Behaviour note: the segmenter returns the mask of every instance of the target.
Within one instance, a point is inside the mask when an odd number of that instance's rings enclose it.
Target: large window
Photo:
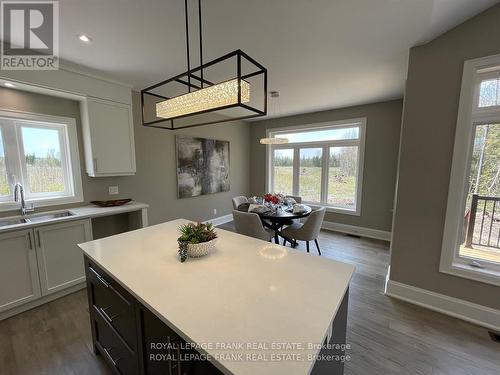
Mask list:
[[[359,215],[361,208],[361,196],[365,129],[366,119],[355,119],[338,122],[325,123],[301,127],[274,129],[268,132],[268,136],[273,137],[288,138],[287,144],[269,146],[269,167],[268,184],[270,192],[301,196],[303,201],[312,205],[325,206],[331,211]]]
[[[499,285],[500,285],[500,56],[489,58],[479,59],[466,62],[464,69],[459,117],[457,127],[444,236],[443,241],[440,271]]]
[[[82,201],[82,192],[75,124],[73,119],[0,111],[0,210],[10,210],[20,205],[14,202],[13,191],[15,183],[21,183],[24,188],[26,200],[33,203],[37,206],[43,206]]]

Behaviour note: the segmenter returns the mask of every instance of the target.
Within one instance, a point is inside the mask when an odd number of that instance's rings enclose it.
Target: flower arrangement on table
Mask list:
[[[285,200],[285,196],[284,195],[279,193],[277,194],[272,194],[268,193],[263,196],[264,205],[265,205],[269,208],[274,212],[281,209],[283,205]]]
[[[263,196],[264,202],[269,203],[276,205],[282,204],[284,202],[285,196],[281,194],[272,194],[268,193]]]
[[[184,224],[179,227],[179,231],[181,235],[178,239],[180,260],[183,262],[187,259],[188,255],[192,257],[199,257],[207,254],[214,247],[217,234],[212,224],[210,223],[203,224],[205,223],[197,222],[199,223],[192,223]]]

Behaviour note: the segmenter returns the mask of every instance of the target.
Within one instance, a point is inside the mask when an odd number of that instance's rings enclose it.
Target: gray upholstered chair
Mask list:
[[[267,241],[271,241],[274,236],[274,231],[271,230],[264,227],[258,214],[249,212],[244,212],[236,210],[233,210],[233,216],[235,228],[237,233],[248,236],[260,239]]]
[[[243,196],[239,196],[232,198],[233,208],[235,210],[237,210],[239,206],[240,205],[244,203],[248,203],[248,201],[247,197]]]
[[[317,238],[318,238],[325,213],[325,206],[318,209],[314,211],[313,210],[304,223],[295,223],[283,229],[281,233],[284,238],[283,244],[284,246],[288,240],[294,246],[298,240],[307,242],[306,243],[307,252],[309,252],[309,241],[314,240],[319,254],[320,256],[321,254]]]
[[[290,198],[294,199],[296,203],[301,204],[302,202],[302,198],[300,196],[286,195],[285,198]]]

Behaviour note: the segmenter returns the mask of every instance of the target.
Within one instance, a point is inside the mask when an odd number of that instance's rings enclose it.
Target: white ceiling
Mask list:
[[[269,90],[280,90],[279,107],[271,104],[271,116],[308,112],[324,109],[335,108],[402,97],[407,67],[408,48],[428,41],[494,4],[500,0],[203,0],[204,44],[205,62],[227,52],[240,48],[269,69]],[[184,28],[184,0],[60,0],[60,54],[63,59],[96,69],[109,76],[134,85],[136,90],[186,70]],[[91,36],[93,42],[87,46],[76,39],[81,32]],[[193,58],[198,57],[193,47]]]

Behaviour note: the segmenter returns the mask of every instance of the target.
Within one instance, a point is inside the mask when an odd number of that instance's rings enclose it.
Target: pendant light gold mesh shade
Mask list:
[[[238,103],[238,82],[241,81],[241,103],[248,103],[250,100],[250,84],[244,80],[240,80],[236,78],[231,80],[220,83],[169,99],[156,103],[156,113],[157,117],[168,119],[205,111]]]
[[[286,138],[272,137],[268,138],[261,138],[260,141],[261,144],[271,145],[280,144],[286,144],[290,141]]]

